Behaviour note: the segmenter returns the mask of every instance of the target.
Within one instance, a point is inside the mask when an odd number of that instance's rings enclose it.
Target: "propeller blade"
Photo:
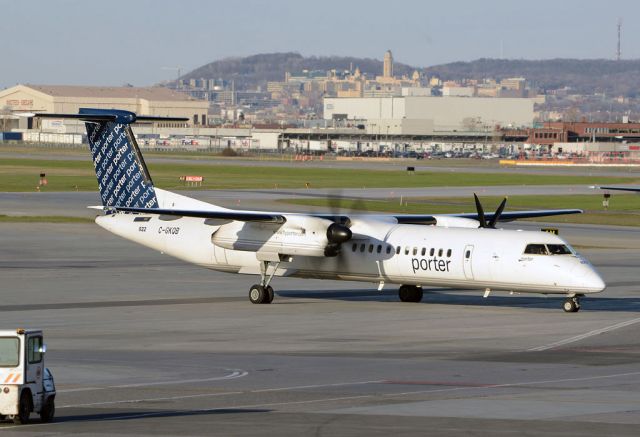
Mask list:
[[[489,228],[493,228],[495,229],[499,219],[506,205],[507,199],[507,197],[505,197],[495,212],[488,225]]]
[[[480,224],[479,228],[486,228],[487,224],[484,211],[479,199],[475,192],[474,194],[474,198],[477,212],[478,216],[478,220]]]

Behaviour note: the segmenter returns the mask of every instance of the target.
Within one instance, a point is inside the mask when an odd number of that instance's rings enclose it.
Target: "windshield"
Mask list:
[[[18,366],[19,362],[19,339],[14,337],[6,338],[0,338],[0,367],[14,367]]]
[[[568,255],[573,254],[571,250],[567,245],[559,244],[543,244],[528,244],[524,251],[525,254],[546,255]]]
[[[572,254],[571,250],[566,245],[558,244],[548,244],[547,247],[549,251],[552,255],[565,255]]]

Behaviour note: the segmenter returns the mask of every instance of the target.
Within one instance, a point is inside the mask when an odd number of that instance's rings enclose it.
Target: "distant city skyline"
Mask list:
[[[351,56],[381,59],[388,48],[393,52],[394,61],[420,67],[485,58],[530,59],[568,58],[593,58],[616,59],[617,23],[622,18],[622,59],[640,59],[640,31],[631,20],[640,10],[640,3],[628,0],[590,3],[575,0],[523,2],[491,0],[482,3],[469,0],[440,3],[401,0],[392,3],[324,1],[320,3],[295,2],[291,0],[269,1],[246,0],[241,3],[186,0],[179,2],[140,0],[135,1],[113,0],[108,3],[70,0],[23,2],[0,0],[2,15],[0,38],[4,43],[0,65],[0,89],[20,83],[99,85],[120,85],[128,83],[144,86],[176,78],[176,71],[169,68],[180,66],[183,74],[207,63],[227,57],[241,57],[259,53],[294,51],[306,56]]]

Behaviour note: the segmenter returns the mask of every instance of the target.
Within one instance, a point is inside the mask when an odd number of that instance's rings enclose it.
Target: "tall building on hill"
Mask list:
[[[390,50],[387,50],[387,51],[384,56],[383,73],[383,77],[388,78],[394,77],[393,76],[393,58],[392,54]]]

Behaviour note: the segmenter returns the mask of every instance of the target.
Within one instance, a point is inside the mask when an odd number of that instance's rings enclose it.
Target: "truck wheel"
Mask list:
[[[46,423],[50,422],[53,420],[55,413],[55,401],[53,396],[47,399],[44,404],[40,413],[41,422]]]
[[[31,411],[31,396],[29,391],[26,390],[21,393],[18,409],[18,414],[13,417],[14,424],[26,424],[29,422],[29,418]]]

